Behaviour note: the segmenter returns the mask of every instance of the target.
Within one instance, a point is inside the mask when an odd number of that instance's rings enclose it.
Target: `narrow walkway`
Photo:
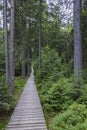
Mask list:
[[[34,80],[33,72],[32,72],[30,77],[26,84],[23,92],[15,109],[10,120],[6,129],[7,130],[47,130],[47,129],[43,113],[42,108],[40,103],[40,99],[39,99],[37,91]]]

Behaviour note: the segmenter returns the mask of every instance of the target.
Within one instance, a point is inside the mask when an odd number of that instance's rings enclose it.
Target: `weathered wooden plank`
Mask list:
[[[24,90],[22,94],[14,111],[10,120],[6,129],[7,130],[47,130],[47,129],[44,117],[42,108],[40,102],[36,87],[34,82],[34,78],[33,73],[32,71],[31,75],[26,84]]]
[[[47,128],[43,127],[19,127],[21,128],[17,127],[15,128],[11,127],[6,129],[7,130],[47,130]]]

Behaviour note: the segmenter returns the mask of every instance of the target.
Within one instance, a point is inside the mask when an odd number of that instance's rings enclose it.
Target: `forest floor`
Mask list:
[[[0,130],[5,130],[5,128],[7,124],[10,117],[10,114],[5,115],[3,114],[1,115],[0,116]]]

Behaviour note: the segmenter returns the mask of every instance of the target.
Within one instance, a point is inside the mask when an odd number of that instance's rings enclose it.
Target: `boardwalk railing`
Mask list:
[[[29,79],[26,84],[22,94],[21,95],[21,96],[17,105],[15,109],[7,126],[6,130],[47,130],[47,129],[44,117],[42,108],[40,102],[40,101],[36,87],[34,80],[34,79],[33,70]]]

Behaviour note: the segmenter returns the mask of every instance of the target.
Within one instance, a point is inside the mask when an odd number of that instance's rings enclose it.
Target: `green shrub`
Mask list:
[[[39,74],[37,67],[38,69],[38,62],[36,61],[34,65],[35,71],[35,79],[39,92],[42,104],[44,108],[44,110],[49,111],[60,111],[66,109],[73,101],[72,102],[71,92],[73,88],[74,84],[73,85],[73,80],[69,78],[65,78],[71,76],[69,75],[71,74],[67,73],[70,69],[72,67],[70,67],[66,64],[62,64],[62,60],[59,56],[57,51],[54,49],[52,49],[47,46],[42,50],[42,62],[41,71]]]
[[[82,82],[79,78],[79,80],[75,81],[73,85],[73,89],[72,89],[71,93],[70,93],[73,100],[74,101],[78,100],[78,97],[79,99],[82,95],[82,89],[83,87]]]
[[[9,89],[9,88],[5,81],[5,79],[3,75],[0,79],[1,79],[0,86],[0,114],[2,112],[6,112],[6,113],[10,111],[14,108],[14,98],[11,94],[10,96]]]
[[[15,82],[15,88],[23,88],[26,83],[27,79],[28,78],[23,79],[19,77],[16,77]]]
[[[52,130],[87,130],[87,110],[85,106],[85,105],[74,103],[69,107],[69,109],[68,110],[63,112],[64,113],[60,113],[60,114],[55,116],[52,122],[51,129]]]
[[[60,112],[58,111],[66,110],[69,105],[72,104],[73,100],[72,100],[71,96],[70,92],[71,93],[73,87],[73,83],[72,83],[71,79],[67,79],[63,77],[62,78],[58,80],[54,85],[53,83],[51,87],[49,87],[48,91],[46,91],[44,95],[44,93],[40,93],[43,95],[41,96],[43,107],[44,105],[45,110],[50,111],[55,111],[56,113],[56,111]]]
[[[77,100],[77,102],[81,104],[85,104],[87,108],[87,84],[86,84],[79,90],[81,91],[81,95]]]
[[[37,68],[38,68],[38,60],[36,60],[36,63],[34,60],[34,66],[36,78],[37,83],[40,83],[41,81],[49,78],[50,75],[51,77],[53,72],[54,73],[57,75],[56,71],[57,72],[60,71],[61,63],[61,59],[58,55],[58,53],[54,50],[56,49],[51,49],[47,46],[43,48],[42,53],[41,69],[41,70],[40,74]]]

